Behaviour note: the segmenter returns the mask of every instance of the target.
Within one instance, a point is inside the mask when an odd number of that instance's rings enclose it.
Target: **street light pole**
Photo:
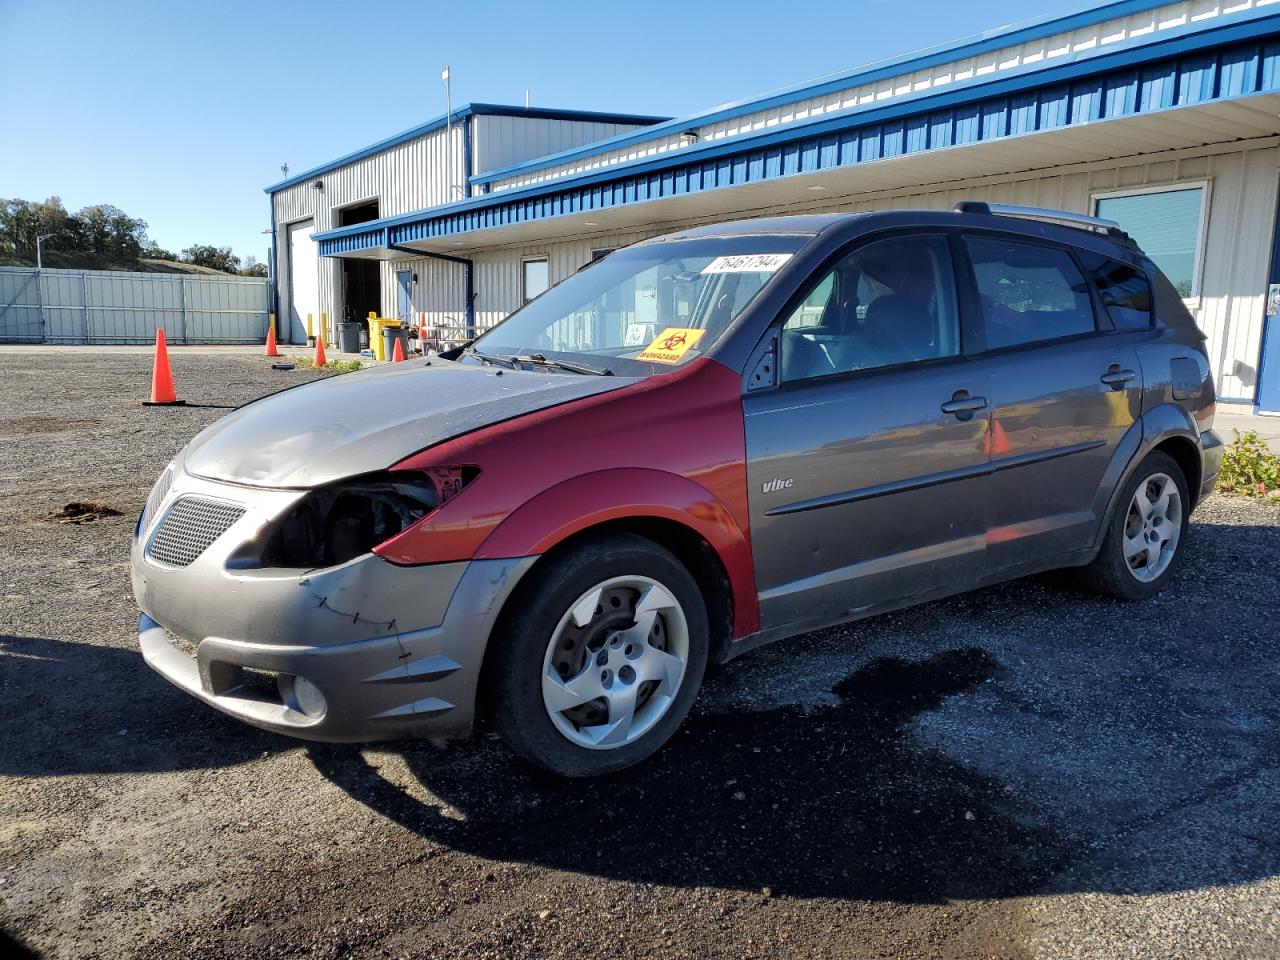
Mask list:
[[[49,234],[37,236],[36,247],[37,245],[37,271],[42,270],[42,251],[41,247],[43,240],[51,238],[55,234]]]

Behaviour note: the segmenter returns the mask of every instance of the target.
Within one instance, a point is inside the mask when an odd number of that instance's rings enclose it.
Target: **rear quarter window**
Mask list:
[[[1144,271],[1139,267],[1092,253],[1081,251],[1080,258],[1112,321],[1116,330],[1133,330],[1150,328],[1153,322],[1153,299],[1151,285]]]

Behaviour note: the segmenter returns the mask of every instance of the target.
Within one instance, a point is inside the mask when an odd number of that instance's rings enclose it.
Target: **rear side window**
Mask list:
[[[1132,330],[1149,328],[1152,324],[1152,292],[1149,280],[1140,268],[1119,261],[1081,251],[1081,259],[1114,325],[1117,330]]]
[[[972,264],[981,305],[988,350],[1059,339],[1094,332],[1096,328],[1088,285],[1072,257],[1064,250],[1046,246],[994,238],[967,237],[965,241]]]

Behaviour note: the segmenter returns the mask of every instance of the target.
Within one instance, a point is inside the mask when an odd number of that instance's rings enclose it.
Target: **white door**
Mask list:
[[[312,235],[314,228],[314,221],[310,220],[288,226],[289,274],[289,342],[305,344],[307,339],[306,318],[309,313],[313,318],[313,333],[318,333],[320,326],[318,287],[318,254]]]

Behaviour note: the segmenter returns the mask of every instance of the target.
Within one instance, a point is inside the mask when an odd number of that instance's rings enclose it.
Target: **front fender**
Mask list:
[[[733,595],[735,635],[751,633],[758,623],[755,582],[749,540],[726,505],[703,486],[687,478],[661,470],[640,468],[606,469],[571,478],[531,498],[502,521],[479,547],[475,559],[494,559],[541,555],[575,534],[610,521],[648,517],[676,522],[700,535],[718,555],[729,578]]]

